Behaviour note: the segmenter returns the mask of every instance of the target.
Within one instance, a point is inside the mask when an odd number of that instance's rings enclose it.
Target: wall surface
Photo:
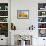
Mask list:
[[[15,25],[17,30],[28,30],[29,28],[29,26],[34,25],[37,29],[37,24],[38,20],[37,22],[38,18],[37,20],[38,11],[37,13],[38,9],[38,3],[43,2],[45,2],[46,0],[45,1],[39,0],[40,1],[36,0],[19,0],[21,1],[15,0],[11,0],[11,22],[15,24],[13,25]],[[17,10],[29,10],[29,19],[17,19]]]
[[[43,38],[39,37],[38,36],[38,28],[37,30],[38,26],[38,17],[37,19],[38,15],[38,3],[46,3],[46,0],[18,0],[20,1],[16,0],[11,0],[11,22],[15,24],[13,25],[15,25],[17,30],[15,31],[19,30],[28,30],[29,28],[29,26],[34,25],[35,27],[34,31],[32,31],[36,33],[33,33],[33,36],[32,41],[33,43],[32,42],[33,45],[34,46],[44,46]],[[29,19],[17,19],[17,10],[29,10]],[[19,32],[20,31],[18,31],[18,32]]]
[[[28,0],[22,0],[18,1],[16,0],[12,0],[11,3],[11,17],[12,15],[11,19],[12,21],[11,22],[15,24],[18,31],[19,30],[28,30],[29,28],[30,27],[28,26],[35,25],[36,28],[37,23],[36,25],[37,21],[37,1],[35,4],[35,1],[30,0],[32,1]],[[29,10],[29,19],[17,19],[17,10]]]

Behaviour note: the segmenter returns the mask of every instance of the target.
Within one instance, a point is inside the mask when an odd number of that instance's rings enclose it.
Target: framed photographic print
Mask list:
[[[17,10],[17,18],[20,19],[28,19],[29,17],[29,10]]]

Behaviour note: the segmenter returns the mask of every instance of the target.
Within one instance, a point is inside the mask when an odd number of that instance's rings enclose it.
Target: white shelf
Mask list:
[[[46,10],[37,10],[40,11],[46,11]]]
[[[46,17],[46,15],[42,16],[37,16],[40,17]]]
[[[46,23],[46,22],[37,22],[40,23]]]
[[[1,17],[9,17],[7,16],[0,16]]]
[[[0,10],[1,11],[9,11],[7,10]]]
[[[46,29],[46,28],[37,28],[40,29]]]
[[[0,22],[1,23],[9,23],[7,22]]]

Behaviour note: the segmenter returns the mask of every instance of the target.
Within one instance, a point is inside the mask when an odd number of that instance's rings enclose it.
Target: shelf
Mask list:
[[[46,23],[46,22],[37,22],[40,23]]]
[[[46,28],[37,28],[40,29],[46,29]]]
[[[46,11],[46,10],[37,10],[40,11]]]
[[[1,17],[9,17],[7,16],[0,16]]]
[[[1,23],[9,23],[7,22],[0,22]]]
[[[41,37],[46,37],[46,3],[39,3],[38,6],[38,36]]]
[[[0,28],[1,32],[0,30],[0,35],[5,35],[5,37],[8,37],[8,22],[9,24],[8,19],[9,19],[8,16],[8,3],[0,3]]]
[[[37,37],[39,38],[46,39],[46,37]]]
[[[1,11],[9,11],[7,10],[0,10]]]
[[[42,16],[37,16],[40,17],[46,17],[46,15]]]

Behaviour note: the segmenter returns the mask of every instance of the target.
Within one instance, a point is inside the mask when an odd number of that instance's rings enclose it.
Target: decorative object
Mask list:
[[[0,23],[0,35],[5,35],[5,37],[8,37],[8,23]]]
[[[29,36],[25,35],[19,35],[22,40],[25,40],[29,38]]]
[[[1,7],[0,5],[0,9],[1,11]]]
[[[13,23],[11,23],[11,30],[16,30],[16,25],[15,27]]]
[[[32,36],[30,35],[20,35],[18,34],[14,36],[16,36],[15,39],[16,37],[15,44],[16,42],[18,46],[21,45],[19,46],[23,46],[30,45],[28,46],[32,45]],[[17,43],[16,41],[17,39]]]
[[[46,10],[46,3],[38,3],[38,10]]]
[[[39,36],[42,37],[46,37],[46,29],[39,29]]]
[[[5,17],[0,17],[0,22],[8,22],[7,18],[8,19],[9,18]]]
[[[29,17],[29,10],[17,10],[17,18],[20,19],[28,19]]]
[[[35,27],[33,25],[29,27],[29,30],[34,30]]]
[[[46,17],[38,17],[38,22],[46,22]]]
[[[0,16],[8,16],[8,11],[0,11]]]
[[[42,12],[42,15],[45,15],[45,12]]]
[[[46,23],[41,24],[40,22],[38,25],[38,28],[46,28]]]
[[[8,6],[5,6],[5,10],[8,10]]]
[[[44,46],[46,46],[46,38],[43,38],[43,40]]]

